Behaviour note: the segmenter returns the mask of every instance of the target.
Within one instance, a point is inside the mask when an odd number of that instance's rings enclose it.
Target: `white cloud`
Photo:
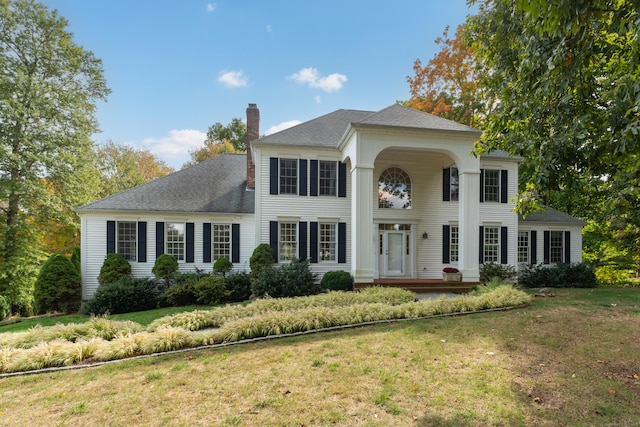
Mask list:
[[[171,130],[168,135],[160,138],[152,138],[154,137],[145,138],[142,142],[143,146],[147,148],[170,166],[179,169],[182,164],[190,158],[189,152],[202,147],[206,138],[206,133],[192,129],[183,129],[181,130]]]
[[[342,88],[343,84],[347,82],[347,77],[343,74],[335,73],[324,77],[320,76],[318,70],[315,68],[310,67],[302,69],[298,72],[288,77],[300,84],[306,84],[310,87],[320,89],[326,92],[334,92],[339,90]]]
[[[291,121],[287,121],[271,127],[265,132],[265,135],[269,135],[286,129],[290,128],[299,124],[303,122],[297,120],[293,120]]]
[[[272,32],[272,27],[269,23],[269,25],[267,25],[266,29],[268,33]]]
[[[316,103],[320,103],[322,102],[322,98],[319,96],[315,96],[314,99]]]
[[[219,72],[219,75],[217,81],[230,88],[242,87],[247,86],[248,80],[244,75],[242,70],[240,71],[228,71],[224,70]]]
[[[208,3],[206,7],[206,11],[208,12],[212,12],[216,10],[217,8],[217,4],[215,3]]]

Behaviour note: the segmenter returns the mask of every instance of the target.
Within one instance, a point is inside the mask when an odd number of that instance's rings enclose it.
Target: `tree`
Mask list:
[[[101,177],[99,198],[105,197],[126,190],[172,173],[174,170],[147,149],[138,149],[125,145],[116,144],[113,140],[108,142],[96,148],[97,164]]]
[[[38,267],[44,256],[36,227],[40,220],[53,218],[62,222],[75,221],[69,208],[88,202],[95,188],[88,172],[92,165],[92,143],[89,137],[98,129],[94,114],[96,101],[105,99],[109,91],[104,80],[101,61],[73,42],[71,33],[65,30],[68,21],[31,0],[2,1],[0,3],[0,215],[2,223],[0,230],[0,292],[10,299],[14,311],[28,312],[30,306],[33,286]]]
[[[80,305],[82,298],[81,280],[80,273],[70,260],[63,255],[57,254],[53,254],[47,260],[42,267],[38,276],[35,282],[34,297],[34,306],[36,314],[44,314],[48,312],[54,312],[58,311],[66,313],[76,313]]]
[[[443,35],[435,40],[436,44],[442,49],[423,67],[420,59],[416,59],[413,66],[415,74],[413,78],[408,76],[407,80],[410,86],[411,98],[405,102],[406,106],[475,127],[480,126],[483,117],[488,113],[482,103],[475,71],[477,61],[474,48],[469,45],[463,36],[463,26],[458,26],[454,39],[448,38],[449,27],[445,28]]]
[[[190,152],[191,160],[183,165],[182,168],[188,167],[223,154],[232,153],[244,153],[246,150],[246,125],[240,118],[234,118],[230,124],[225,127],[219,122],[214,125],[210,126],[207,132],[207,137],[204,143],[204,146],[196,150]]]

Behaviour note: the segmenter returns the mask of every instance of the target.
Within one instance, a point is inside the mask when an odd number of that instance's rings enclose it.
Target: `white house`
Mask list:
[[[480,264],[490,262],[514,265],[581,261],[581,230],[584,222],[549,208],[522,219],[513,211],[517,189],[519,160],[500,151],[477,157],[471,153],[481,131],[396,104],[379,111],[339,110],[277,133],[259,138],[259,111],[253,103],[247,109],[248,154],[226,154],[77,209],[82,221],[81,243],[83,298],[89,298],[98,287],[97,276],[107,253],[118,252],[128,259],[136,276],[150,276],[156,257],[166,252],[178,258],[181,271],[211,270],[214,260],[224,256],[233,262],[235,270],[249,270],[249,259],[256,245],[268,242],[278,263],[285,263],[294,257],[311,260],[312,270],[320,274],[337,269],[350,272],[358,284],[387,279],[440,279],[443,267],[456,267],[462,272],[463,282],[478,282]]]

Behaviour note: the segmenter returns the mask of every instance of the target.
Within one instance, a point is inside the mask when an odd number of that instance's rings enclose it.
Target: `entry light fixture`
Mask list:
[[[423,239],[427,239],[428,238],[428,234],[427,232],[423,232],[422,237]]]

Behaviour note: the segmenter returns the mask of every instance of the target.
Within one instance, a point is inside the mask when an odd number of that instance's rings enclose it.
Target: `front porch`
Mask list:
[[[364,282],[354,283],[354,290],[357,291],[370,286],[376,286],[400,288],[417,293],[455,293],[460,294],[468,292],[472,286],[480,284],[480,282],[459,282],[445,281],[441,279],[410,279],[405,278],[393,279],[383,278],[385,279],[376,279],[372,282]]]

